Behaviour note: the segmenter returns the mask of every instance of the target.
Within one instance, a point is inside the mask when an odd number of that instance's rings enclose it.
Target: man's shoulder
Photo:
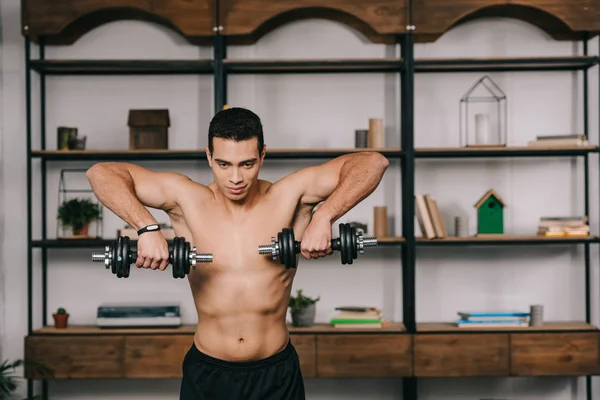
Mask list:
[[[207,185],[201,183],[194,180],[188,176],[182,173],[176,172],[169,172],[167,179],[169,181],[171,189],[176,190],[183,190],[187,191],[192,190],[197,190],[203,193],[211,192]]]
[[[305,167],[284,176],[272,183],[269,183],[269,191],[274,192],[279,191],[283,191],[286,193],[294,193],[298,194],[301,193],[309,180],[309,177],[312,173],[313,167]]]

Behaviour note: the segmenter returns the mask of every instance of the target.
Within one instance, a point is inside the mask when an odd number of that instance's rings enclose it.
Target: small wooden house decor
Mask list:
[[[504,209],[507,205],[497,192],[491,189],[485,193],[474,206],[477,210],[478,225],[477,228],[477,235],[504,235],[504,217],[503,213]]]
[[[129,110],[128,125],[130,129],[129,149],[168,149],[168,131],[170,124],[169,111],[166,109],[157,109],[135,110]]]

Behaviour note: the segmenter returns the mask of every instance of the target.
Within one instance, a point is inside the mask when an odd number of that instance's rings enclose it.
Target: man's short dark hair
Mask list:
[[[238,141],[248,140],[255,137],[258,139],[258,149],[259,155],[262,153],[264,141],[262,124],[260,118],[253,112],[247,109],[235,107],[219,111],[212,119],[209,126],[208,145],[211,156],[213,152],[213,138],[220,138]]]

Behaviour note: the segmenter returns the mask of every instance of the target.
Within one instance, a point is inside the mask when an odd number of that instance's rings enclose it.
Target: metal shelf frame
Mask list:
[[[463,72],[576,70],[583,72],[584,134],[589,137],[589,109],[588,70],[598,64],[598,56],[588,56],[588,40],[583,41],[584,54],[579,57],[561,57],[537,59],[453,60],[414,60],[414,36],[410,32],[398,36],[401,58],[376,60],[294,61],[257,62],[227,59],[227,39],[216,32],[213,44],[213,59],[172,61],[164,60],[94,60],[61,61],[45,59],[45,46],[43,38],[38,43],[38,58],[33,59],[30,39],[25,37],[27,194],[27,267],[28,335],[33,333],[33,251],[41,251],[41,267],[42,324],[47,326],[47,282],[49,249],[80,248],[103,246],[109,240],[65,241],[48,239],[47,224],[47,167],[49,162],[120,160],[196,160],[205,158],[202,152],[136,153],[119,152],[62,154],[46,151],[46,77],[53,75],[213,74],[214,82],[214,110],[221,110],[227,103],[228,74],[335,73],[399,73],[401,85],[400,98],[400,136],[401,150],[384,152],[388,157],[399,159],[402,190],[402,215],[408,216],[415,215],[415,162],[417,158],[512,157],[542,157],[575,156],[584,158],[584,213],[589,216],[589,183],[590,155],[599,152],[597,147],[589,149],[525,150],[506,150],[488,149],[474,150],[414,149],[414,73],[448,73]],[[586,322],[591,322],[590,299],[590,245],[598,243],[598,239],[552,241],[542,240],[503,240],[482,242],[475,240],[463,242],[425,241],[415,237],[414,218],[402,218],[402,239],[382,244],[401,247],[403,321],[409,333],[417,333],[415,273],[417,248],[422,246],[441,245],[546,245],[563,244],[584,246],[586,291],[585,296]],[[41,178],[41,235],[34,239],[32,215],[33,206],[32,191],[33,160],[39,161]],[[40,110],[40,149],[33,149],[32,112],[33,106],[32,73],[39,74],[38,102]],[[317,154],[293,151],[270,155],[276,159],[330,158],[339,155],[339,150]],[[417,378],[404,378],[403,399],[417,400]],[[46,381],[42,381],[43,398],[48,398],[48,386]],[[587,376],[587,398],[591,400],[591,379]],[[28,380],[28,396],[33,395],[33,382]]]

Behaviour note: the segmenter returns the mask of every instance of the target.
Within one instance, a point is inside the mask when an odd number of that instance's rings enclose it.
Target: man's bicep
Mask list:
[[[337,186],[339,182],[341,169],[345,161],[345,157],[339,157],[320,165],[308,167],[300,171],[298,180],[301,192],[301,204],[311,204],[315,205],[327,199]]]

